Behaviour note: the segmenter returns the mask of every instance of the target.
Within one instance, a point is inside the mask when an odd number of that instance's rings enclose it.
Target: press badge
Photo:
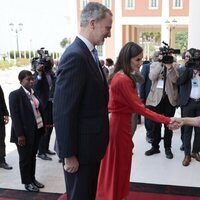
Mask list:
[[[163,89],[164,84],[164,80],[160,79],[159,79],[157,84],[157,88],[162,89]]]

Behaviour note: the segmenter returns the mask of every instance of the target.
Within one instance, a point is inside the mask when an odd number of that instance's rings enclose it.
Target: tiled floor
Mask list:
[[[180,137],[180,130],[175,131],[173,136],[172,151],[174,155],[174,159],[170,160],[165,157],[163,146],[163,142],[161,142],[161,153],[148,157],[144,155],[144,152],[152,146],[145,141],[145,129],[143,125],[139,125],[133,139],[135,145],[134,150],[132,166],[131,179],[132,182],[163,184],[171,185],[192,186],[199,187],[200,173],[199,174],[200,167],[200,163],[193,159],[189,167],[183,167],[181,163],[184,156],[183,152],[179,150],[181,144]],[[40,191],[49,192],[63,193],[65,190],[63,174],[61,165],[58,161],[57,156],[52,156],[53,160],[51,161],[44,161],[38,158],[37,161],[37,165],[36,176],[38,180],[45,184],[45,188]],[[6,139],[7,149],[7,156],[6,158],[8,163],[13,166],[13,170],[5,170],[0,168],[0,188],[10,188],[24,190],[23,186],[20,182],[20,178],[18,164],[18,155],[14,144],[9,143],[10,127],[10,122],[7,126],[7,135]],[[17,77],[19,69],[15,68],[8,71],[4,71],[0,72],[0,83],[4,90],[6,101],[8,97],[9,92],[19,87]],[[54,141],[55,137],[55,133],[53,133],[51,141],[51,149],[53,149]],[[178,109],[175,116],[181,116]]]

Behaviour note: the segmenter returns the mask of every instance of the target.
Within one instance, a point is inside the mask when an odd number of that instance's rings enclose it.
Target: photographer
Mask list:
[[[185,58],[186,62],[180,69],[179,67],[179,77],[177,81],[179,88],[180,104],[182,112],[181,111],[181,116],[184,117],[195,117],[200,115],[200,61],[200,57],[199,50],[192,48],[188,50],[187,50],[185,54]],[[200,161],[200,153],[199,155],[200,149],[200,129],[199,127],[195,127],[194,132],[194,137],[192,151],[191,148],[191,142],[193,127],[191,126],[184,126],[183,133],[182,132],[183,144],[185,156],[182,162],[183,167],[184,166],[188,166],[189,165],[191,161],[191,157],[195,158],[198,161]]]
[[[150,70],[149,77],[152,82],[152,85],[148,96],[146,101],[146,105],[148,105],[150,109],[160,114],[170,117],[174,117],[176,107],[178,103],[178,91],[176,83],[178,76],[177,70],[178,66],[174,61],[174,57],[173,57],[171,52],[168,48],[165,53],[161,48],[159,57],[159,61],[153,62],[150,66]],[[152,148],[144,153],[146,156],[150,156],[154,154],[160,153],[159,146],[161,139],[161,124],[153,122],[152,132],[153,136]],[[166,158],[171,159],[174,157],[171,151],[172,135],[172,131],[165,125],[164,134],[164,146],[165,150]]]
[[[55,81],[56,79],[55,75],[53,71],[53,61],[52,57],[48,55],[48,51],[44,51],[42,47],[39,51],[38,49],[38,54],[41,56],[36,60],[35,65],[33,68],[35,68],[35,72],[34,77],[35,77],[34,84],[34,90],[37,91],[38,95],[41,100],[44,107],[45,120],[45,124],[46,134],[42,136],[40,141],[38,153],[38,157],[44,160],[52,160],[52,158],[47,156],[46,154],[53,155],[56,153],[50,150],[49,149],[49,144],[51,135],[53,128],[53,118],[52,113],[53,101],[53,97],[55,85]]]

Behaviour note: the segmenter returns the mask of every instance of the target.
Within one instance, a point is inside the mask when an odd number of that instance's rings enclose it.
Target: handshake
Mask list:
[[[183,118],[178,118],[175,117],[171,118],[171,120],[169,124],[167,125],[170,130],[175,130],[180,128],[184,123],[182,119]]]
[[[200,127],[200,117],[185,117],[179,118],[173,117],[168,125],[168,128],[172,130],[175,130],[179,128],[184,125],[192,126],[196,127]]]

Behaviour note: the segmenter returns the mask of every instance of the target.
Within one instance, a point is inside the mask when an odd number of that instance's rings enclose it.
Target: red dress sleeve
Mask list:
[[[145,107],[145,105],[143,104],[138,96],[136,89],[136,87],[134,87],[132,80],[126,75],[122,74],[124,75],[122,77],[121,75],[117,82],[118,91],[119,99],[120,97],[119,101],[123,102],[124,106],[127,107],[127,111],[134,113],[139,113],[139,114],[144,116],[149,119],[160,123],[169,124],[170,122],[170,118],[152,111]]]

